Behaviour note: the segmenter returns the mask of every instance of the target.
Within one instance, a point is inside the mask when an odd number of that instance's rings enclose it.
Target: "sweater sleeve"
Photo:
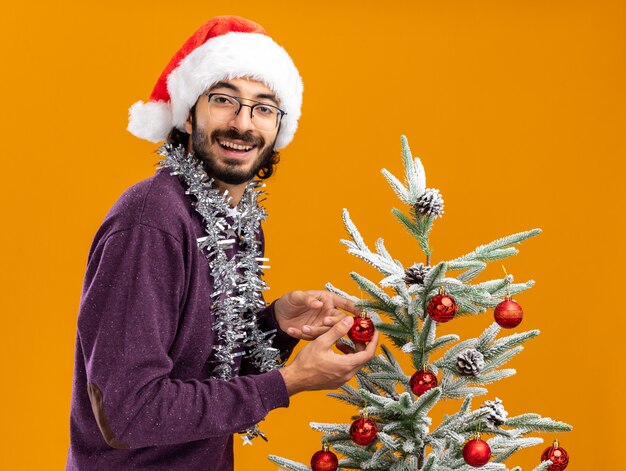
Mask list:
[[[114,448],[133,448],[181,443],[239,432],[259,422],[274,408],[288,406],[289,396],[279,371],[235,378],[231,380],[207,379],[177,380],[169,377],[173,364],[168,352],[175,338],[184,286],[184,256],[182,244],[171,235],[153,227],[139,224],[131,228],[110,234],[95,245],[89,260],[79,315],[78,328],[87,376],[87,388],[95,419],[107,443]]]

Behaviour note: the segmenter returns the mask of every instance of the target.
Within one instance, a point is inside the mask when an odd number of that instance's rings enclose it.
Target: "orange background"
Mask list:
[[[538,285],[517,298],[525,309],[524,329],[539,328],[543,334],[510,363],[519,374],[490,387],[490,393],[473,404],[499,396],[511,416],[532,411],[574,424],[574,432],[558,436],[571,455],[571,470],[624,469],[618,424],[626,419],[623,404],[624,307],[618,277],[624,263],[622,202],[626,113],[625,4],[621,1],[319,1],[309,2],[240,1],[227,6],[210,2],[5,2],[1,3],[3,58],[3,156],[1,256],[2,300],[0,418],[0,468],[10,470],[63,469],[69,440],[69,414],[76,318],[87,253],[93,236],[106,212],[125,188],[153,173],[155,146],[125,132],[128,105],[146,97],[171,55],[204,20],[217,14],[238,14],[258,21],[293,55],[305,82],[303,116],[294,142],[283,153],[278,174],[269,181],[267,248],[271,260],[269,300],[290,289],[318,288],[328,281],[359,295],[347,274],[352,270],[371,275],[363,263],[349,256],[337,240],[344,236],[339,212],[346,206],[369,243],[382,235],[393,255],[407,264],[423,260],[417,246],[392,219],[389,208],[399,204],[379,173],[382,166],[400,174],[399,137],[403,132],[426,166],[428,186],[440,189],[446,201],[445,216],[433,230],[434,261],[453,258],[501,236],[539,226],[545,233],[521,245],[521,254],[505,263],[518,282],[534,278]],[[308,421],[348,422],[355,410],[316,392],[292,397],[291,408],[273,411],[263,425],[271,441],[244,448],[236,436],[236,470],[275,470],[265,456],[271,453],[306,462],[319,447],[319,434],[308,429]],[[491,322],[491,313],[444,324],[438,333],[478,334]],[[538,461],[543,445],[519,452],[510,462],[531,470]],[[443,412],[458,407],[457,403],[440,406],[433,414],[435,425]],[[501,276],[500,263],[483,276]]]

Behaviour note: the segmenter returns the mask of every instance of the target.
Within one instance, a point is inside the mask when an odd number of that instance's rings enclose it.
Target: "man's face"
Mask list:
[[[195,109],[195,118],[187,122],[185,126],[187,131],[191,136],[192,146],[195,156],[201,160],[209,176],[225,183],[238,185],[253,179],[261,167],[273,155],[273,147],[278,131],[278,126],[273,131],[259,131],[251,121],[250,108],[243,105],[238,115],[227,122],[213,120],[209,113],[207,95],[201,95],[197,102]],[[269,88],[259,81],[238,78],[218,82],[208,92],[226,94],[269,104],[279,106],[276,96]],[[244,99],[243,103],[252,105],[255,103]],[[237,145],[247,149],[236,149]]]

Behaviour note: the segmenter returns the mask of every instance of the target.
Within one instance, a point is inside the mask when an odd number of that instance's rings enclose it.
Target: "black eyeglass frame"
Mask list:
[[[239,108],[235,114],[237,117],[243,106],[250,107],[250,118],[252,119],[254,115],[254,109],[258,106],[264,106],[272,108],[278,111],[276,125],[277,128],[282,119],[287,113],[281,109],[273,105],[255,100],[241,97],[234,96],[223,93],[203,93],[207,96],[209,103],[212,96],[216,96],[216,95],[228,97],[235,100],[239,104]],[[245,100],[250,101],[255,103],[254,105],[250,105],[242,103],[241,100]]]

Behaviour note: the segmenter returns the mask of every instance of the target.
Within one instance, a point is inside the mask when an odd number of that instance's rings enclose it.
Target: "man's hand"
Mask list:
[[[341,319],[347,315],[337,308],[341,308],[357,315],[361,312],[355,307],[354,303],[333,293],[319,290],[311,290],[307,291],[294,291],[284,295],[276,301],[275,306],[276,318],[281,329],[289,335],[295,338],[307,340],[315,339],[326,332]]]
[[[346,354],[337,354],[332,349],[333,344],[348,332],[353,322],[353,318],[348,316],[339,321],[329,330],[307,345],[300,351],[291,364],[279,370],[285,382],[289,395],[308,390],[334,389],[347,383],[362,366],[373,358],[378,341],[378,332],[375,333],[373,338],[362,351]]]

